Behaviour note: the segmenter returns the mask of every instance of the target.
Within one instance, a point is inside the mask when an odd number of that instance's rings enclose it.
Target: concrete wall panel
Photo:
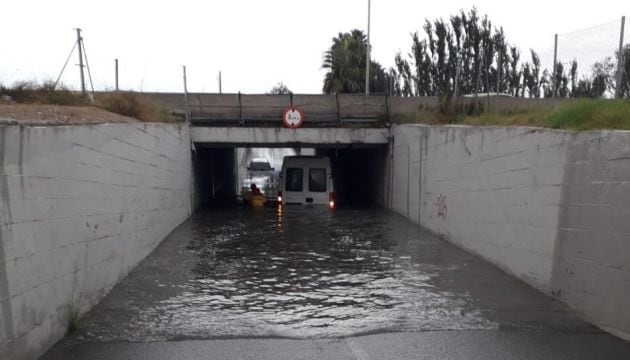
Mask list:
[[[570,145],[566,168],[566,173],[555,258],[554,278],[552,284],[554,292],[559,298],[585,313],[588,317],[606,329],[623,336],[630,337],[630,246],[630,151],[630,132],[604,132],[580,133]]]
[[[68,326],[71,309],[84,313],[97,302],[142,259],[152,251],[167,234],[191,214],[191,173],[190,132],[186,126],[166,124],[126,124],[64,127],[0,127],[0,358],[20,359],[34,359],[64,334]]]
[[[537,288],[566,302],[597,324],[625,338],[630,337],[630,220],[630,132],[610,131],[577,133],[527,128],[511,128],[403,125],[392,128],[394,140],[390,148],[394,157],[387,160],[387,171],[391,171],[392,179],[386,176],[385,205],[452,242],[486,259]],[[416,151],[419,155],[419,166],[416,165]]]
[[[559,185],[563,177],[563,167],[554,164],[562,164],[563,151],[559,145],[566,141],[560,133],[548,135],[531,129],[511,128],[419,127],[425,134],[425,152],[422,157],[422,171],[425,180],[421,190],[421,224],[467,249],[484,257],[535,286],[547,290],[551,275],[553,252],[561,190]],[[543,159],[537,153],[550,148],[556,149]],[[397,132],[410,132],[405,126]]]

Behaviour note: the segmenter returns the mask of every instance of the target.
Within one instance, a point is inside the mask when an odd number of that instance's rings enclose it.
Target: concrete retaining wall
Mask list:
[[[0,359],[35,359],[66,332],[73,312],[83,313],[96,303],[142,259],[152,251],[168,233],[191,214],[191,161],[189,129],[185,126],[166,124],[127,124],[65,127],[0,127]]]
[[[440,127],[406,125],[392,128],[394,139],[389,160],[385,200],[388,207],[466,249],[477,254],[541,290],[558,297],[604,328],[627,338],[630,333],[630,240],[630,200],[630,132],[609,132],[575,133],[525,128],[506,128]]]
[[[558,232],[555,248],[555,258],[552,284],[554,295],[580,310],[605,329],[630,340],[630,132],[597,132],[575,135],[568,147]]]

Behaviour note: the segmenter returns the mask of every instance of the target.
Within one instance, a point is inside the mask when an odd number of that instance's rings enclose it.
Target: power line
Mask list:
[[[64,64],[60,73],[54,85],[54,88],[56,88],[61,77],[76,47],[77,43],[75,42],[69,54],[67,59]]]

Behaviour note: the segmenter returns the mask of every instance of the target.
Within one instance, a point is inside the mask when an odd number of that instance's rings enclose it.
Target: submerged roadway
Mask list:
[[[329,210],[305,207],[289,207],[282,211],[272,208],[258,209],[234,208],[200,211],[177,229],[146,259],[77,324],[77,328],[41,358],[46,360],[99,359],[516,359],[630,359],[630,344],[604,332],[583,320],[569,308],[483,261],[432,235],[400,216],[379,208]]]

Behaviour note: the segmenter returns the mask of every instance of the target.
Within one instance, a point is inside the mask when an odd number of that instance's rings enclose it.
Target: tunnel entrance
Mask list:
[[[223,148],[207,147],[199,144],[195,149],[193,160],[195,193],[195,207],[215,205],[225,205],[232,204],[236,196],[236,174],[235,170],[236,158],[236,153],[234,148]]]
[[[331,160],[336,198],[338,206],[363,206],[373,204],[384,204],[386,165],[387,147],[325,149],[318,149],[316,154],[328,156]]]
[[[284,147],[255,148],[251,147],[216,147],[205,144],[196,144],[194,159],[196,207],[214,205],[235,205],[242,201],[242,195],[253,182],[261,189],[276,180],[278,190],[281,186],[279,179],[283,157],[298,154],[328,156],[331,162],[336,203],[338,207],[361,206],[372,204],[383,204],[386,184],[386,157],[388,153],[386,146],[370,147],[341,147],[337,148],[325,147],[306,148],[294,147],[290,148]],[[268,191],[266,195],[272,203],[276,198],[274,191]],[[268,163],[268,172],[256,168]],[[256,170],[263,171],[262,176]]]

